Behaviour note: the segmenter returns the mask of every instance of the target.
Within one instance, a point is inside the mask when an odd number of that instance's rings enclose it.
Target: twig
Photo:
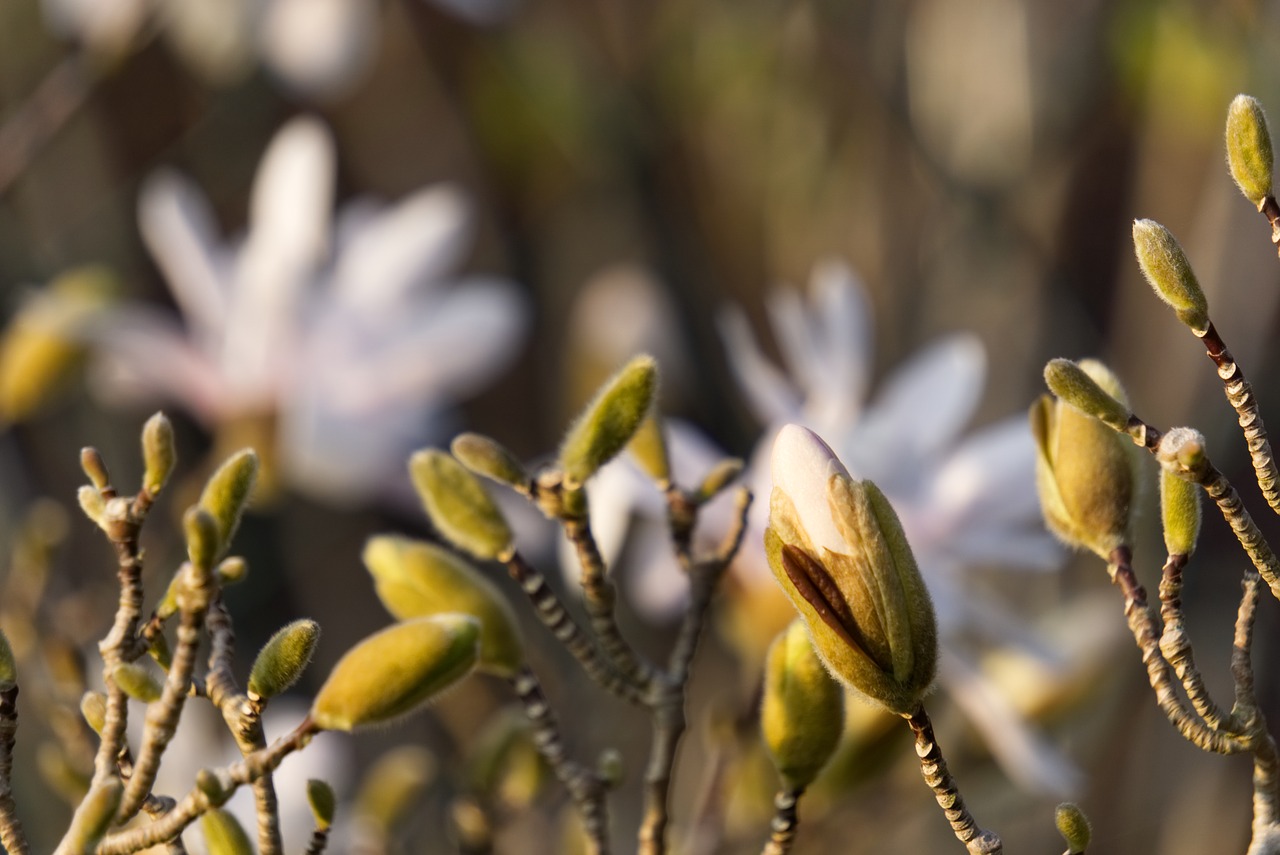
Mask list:
[[[956,836],[966,847],[970,855],[996,855],[1003,852],[1002,841],[995,833],[980,828],[966,807],[935,738],[930,719],[921,704],[911,713],[904,716],[915,736],[915,749],[920,760],[922,773],[926,781],[934,792],[936,801],[942,809]]]
[[[19,690],[16,685],[0,694],[0,845],[11,855],[27,855],[29,848],[21,823],[16,814],[16,808],[12,793],[12,759],[17,726],[17,713],[16,702]]]
[[[1188,555],[1174,554],[1168,556],[1163,568],[1159,591],[1163,628],[1159,642],[1159,648],[1164,659],[1175,671],[1194,709],[1210,728],[1235,733],[1243,731],[1239,721],[1222,710],[1210,697],[1199,670],[1195,666],[1191,643],[1184,627],[1184,617],[1181,604],[1182,571],[1188,559]]]
[[[797,809],[799,800],[804,791],[803,789],[778,791],[774,801],[775,813],[770,824],[771,836],[762,850],[762,855],[788,855],[794,842],[798,826],[798,818]]]

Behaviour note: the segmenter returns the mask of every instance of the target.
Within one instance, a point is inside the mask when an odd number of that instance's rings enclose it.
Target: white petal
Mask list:
[[[270,0],[265,6],[258,31],[259,47],[269,68],[293,91],[307,97],[333,98],[346,93],[368,69],[375,48],[377,31],[377,6],[370,0]]]
[[[328,128],[316,117],[302,116],[292,120],[276,134],[265,153],[256,175],[252,193],[250,216],[250,239],[282,255],[312,257],[323,251],[328,244],[335,172],[334,144]]]
[[[1017,415],[982,429],[966,439],[948,458],[931,484],[930,502],[943,513],[955,518],[957,526],[981,519],[986,522],[1039,520],[1040,516],[1035,486],[1035,454],[1034,443],[1025,417]]]
[[[798,418],[801,403],[799,395],[783,373],[766,358],[759,348],[745,312],[735,304],[721,310],[717,317],[717,323],[725,348],[729,366],[754,413],[762,424],[781,423]]]
[[[813,432],[801,426],[790,424],[782,427],[774,441],[771,462],[771,472],[774,489],[779,490],[793,502],[801,525],[817,549],[825,548],[836,553],[848,553],[849,545],[841,535],[832,515],[828,501],[827,484],[833,474],[839,474],[849,478],[848,473],[827,444]]]
[[[813,395],[820,386],[825,368],[817,339],[817,335],[801,296],[794,289],[786,288],[769,293],[766,304],[771,327],[789,373],[806,396]]]
[[[809,389],[814,398],[805,407],[817,425],[848,425],[859,418],[866,393],[870,369],[873,339],[870,309],[865,290],[844,262],[826,259],[815,267],[810,281],[810,296],[813,306],[821,382]]]

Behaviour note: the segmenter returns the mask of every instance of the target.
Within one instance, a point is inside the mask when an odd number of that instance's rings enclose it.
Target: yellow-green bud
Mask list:
[[[58,851],[86,855],[91,855],[112,825],[123,795],[123,787],[119,779],[110,776],[91,788],[77,808],[67,832]]]
[[[309,663],[320,634],[320,625],[311,619],[300,619],[289,624],[276,632],[259,653],[252,667],[247,685],[248,692],[263,698],[270,698],[280,694],[295,684]]]
[[[1251,96],[1240,94],[1234,98],[1229,108],[1225,132],[1228,163],[1232,176],[1243,195],[1261,210],[1265,199],[1272,194],[1273,155],[1267,120],[1259,102]]]
[[[218,521],[208,509],[202,506],[192,506],[184,515],[183,521],[187,544],[188,555],[191,565],[200,568],[207,573],[211,572],[221,548],[222,540]],[[180,572],[177,578],[182,577]]]
[[[531,723],[521,711],[508,708],[491,717],[474,741],[474,747],[469,758],[467,776],[470,789],[485,796],[488,800],[514,810],[528,808],[543,790],[549,776],[548,767],[534,745]]]
[[[80,460],[82,469],[93,485],[100,490],[107,489],[110,485],[110,477],[104,461],[97,449],[90,447],[86,447],[81,450]]]
[[[627,446],[628,451],[639,466],[661,489],[665,489],[670,482],[670,467],[668,450],[660,418],[653,407],[640,425]]]
[[[531,488],[532,478],[526,469],[512,453],[493,439],[477,433],[463,433],[454,438],[450,446],[452,455],[468,469],[477,474],[526,493]]]
[[[814,432],[789,424],[780,431],[772,449],[773,484],[766,549],[772,571],[808,626],[816,649],[834,677],[898,714],[911,713],[934,680],[937,662],[937,627],[930,598],[895,512],[871,481],[855,482],[827,445]]]
[[[740,475],[745,466],[744,461],[737,458],[727,458],[718,462],[706,476],[696,490],[696,500],[700,503],[708,501],[722,491]]]
[[[86,691],[81,699],[80,708],[83,717],[92,730],[100,735],[105,724],[106,706],[106,698],[103,693],[95,691]]]
[[[312,811],[318,829],[325,830],[331,827],[336,810],[336,796],[331,786],[325,781],[318,779],[309,779],[306,784],[306,791],[308,803]]]
[[[648,413],[655,396],[657,385],[657,366],[652,356],[642,355],[634,358],[603,386],[569,430],[560,448],[559,461],[569,486],[580,485],[627,446]]]
[[[477,619],[466,615],[444,614],[420,618],[394,625],[365,639],[341,658],[315,698],[310,717],[321,729],[348,731],[365,726],[383,724],[410,713],[469,673],[477,662],[480,630]]]
[[[1127,404],[1117,399],[1100,385],[1082,366],[1066,359],[1058,358],[1049,361],[1044,371],[1044,375],[1047,386],[1062,402],[1118,431],[1125,431],[1131,415]]]
[[[172,657],[167,639],[163,633],[156,633],[150,641],[147,652],[152,659],[163,669],[167,672],[172,664]]]
[[[4,633],[0,629],[0,692],[6,692],[12,690],[17,684],[17,674],[16,663],[12,649]]]
[[[1162,468],[1160,478],[1160,495],[1165,544],[1169,555],[1191,555],[1194,551],[1201,522],[1200,487],[1183,479],[1168,469]]]
[[[389,612],[400,620],[447,612],[469,614],[478,619],[481,627],[478,669],[505,677],[512,676],[524,662],[523,644],[516,616],[509,602],[494,585],[467,562],[441,546],[394,535],[371,537],[363,551],[363,560],[374,580],[377,594]]]
[[[197,789],[215,806],[223,804],[229,799],[232,793],[216,772],[207,768],[202,768],[196,773],[195,784]]]
[[[411,805],[415,803],[436,775],[437,764],[431,752],[421,746],[406,745],[391,749],[378,758],[364,776],[356,799],[354,812],[374,827],[385,832],[396,825]]]
[[[90,485],[85,485],[78,489],[77,496],[80,507],[88,518],[100,526],[104,525],[106,502],[98,488]]]
[[[240,582],[246,577],[248,570],[248,564],[242,556],[232,556],[224,559],[217,565],[215,573],[220,587],[224,587]]]
[[[201,818],[201,829],[204,835],[209,855],[253,855],[254,848],[250,839],[236,818],[228,812],[218,808],[214,808],[205,812]]]
[[[761,726],[766,745],[787,791],[803,790],[810,784],[830,758],[839,742],[844,723],[844,692],[830,675],[814,650],[804,623],[797,619],[773,641],[766,656],[761,716]]]
[[[1036,479],[1042,511],[1048,528],[1070,546],[1087,548],[1106,560],[1117,547],[1128,543],[1132,504],[1137,483],[1135,475],[1135,448],[1128,440],[1093,417],[1046,394],[1032,406],[1030,413],[1031,429],[1037,446]],[[1103,391],[1124,405],[1127,399],[1115,378],[1101,363],[1086,359],[1078,365]]]
[[[112,678],[116,685],[129,697],[139,701],[150,703],[158,700],[161,696],[163,688],[161,683],[147,667],[134,663],[124,663],[115,667],[111,673]]]
[[[233,537],[252,492],[259,468],[259,457],[253,449],[243,449],[230,456],[209,478],[198,502],[199,507],[207,511],[216,522],[219,538],[217,556],[224,554]]]
[[[145,423],[142,434],[142,446],[144,465],[143,490],[153,496],[157,495],[165,485],[175,466],[176,460],[175,444],[172,425],[163,413],[157,412]]]
[[[1091,836],[1091,825],[1083,812],[1077,805],[1070,803],[1062,803],[1055,809],[1055,825],[1067,844],[1067,855],[1078,855],[1085,852],[1090,842]]]
[[[513,548],[512,533],[506,521],[479,481],[451,455],[437,449],[425,449],[414,453],[408,461],[411,477],[428,516],[441,535],[466,552],[482,560],[506,558]]]
[[[1142,272],[1157,295],[1173,309],[1178,319],[1199,336],[1208,329],[1209,323],[1207,300],[1179,243],[1169,230],[1153,220],[1140,219],[1133,222],[1132,233],[1136,256]]]

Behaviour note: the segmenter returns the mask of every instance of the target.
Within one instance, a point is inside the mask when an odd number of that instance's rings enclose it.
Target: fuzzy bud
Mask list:
[[[248,564],[242,556],[231,556],[222,560],[215,569],[215,573],[219,586],[223,588],[236,583],[243,581],[248,572]]]
[[[1153,220],[1141,219],[1133,221],[1132,233],[1136,256],[1143,274],[1157,295],[1174,310],[1178,320],[1198,335],[1204,334],[1209,325],[1207,300],[1179,243],[1169,230]]]
[[[111,672],[112,678],[116,685],[129,697],[149,704],[160,699],[163,688],[161,683],[149,668],[135,663],[125,663],[117,666]]]
[[[92,730],[100,735],[105,724],[106,706],[106,698],[103,693],[95,691],[86,691],[80,700],[80,711],[85,721]]]
[[[153,496],[159,494],[171,475],[176,463],[175,444],[172,425],[163,413],[157,412],[145,423],[142,434],[142,448],[144,465],[143,490]]]
[[[1162,468],[1160,476],[1160,494],[1162,518],[1166,549],[1170,555],[1189,555],[1193,553],[1197,541],[1201,520],[1200,489],[1198,485],[1188,482],[1168,469]]]
[[[467,615],[443,614],[411,620],[391,626],[363,640],[341,658],[315,698],[310,716],[321,729],[347,731],[361,727],[386,723],[410,713],[469,673],[477,662],[480,630],[478,621]]]
[[[248,836],[236,818],[228,812],[218,808],[214,808],[205,812],[201,818],[201,827],[209,855],[253,855],[254,848]]]
[[[209,479],[198,502],[199,507],[208,512],[216,522],[218,535],[217,557],[223,555],[230,544],[252,492],[259,468],[259,458],[253,449],[244,449],[230,456]],[[204,566],[212,566],[211,561]]]
[[[437,449],[425,449],[412,454],[409,463],[411,477],[428,516],[441,535],[466,552],[482,560],[503,559],[513,550],[513,537],[508,524],[479,481],[451,455]]]
[[[295,684],[309,663],[320,634],[320,624],[308,619],[300,619],[289,624],[276,632],[261,650],[255,660],[248,679],[247,692],[262,698],[270,698],[279,695]]]
[[[218,520],[204,506],[192,506],[184,515],[183,522],[189,560],[192,565],[201,568],[206,572],[210,572],[220,549],[221,538]]]
[[[779,635],[770,647],[766,658],[761,716],[762,731],[766,745],[785,787],[790,791],[804,790],[810,784],[830,758],[839,742],[844,727],[844,695],[840,686],[829,674],[814,650],[803,622],[796,620]]]
[[[1230,105],[1227,119],[1225,136],[1229,169],[1234,180],[1244,196],[1261,210],[1265,199],[1272,194],[1273,154],[1266,117],[1259,102],[1253,97],[1242,94],[1236,96]]]
[[[1078,855],[1085,852],[1090,842],[1091,836],[1091,827],[1088,819],[1083,812],[1077,805],[1070,803],[1062,803],[1055,809],[1055,825],[1067,844],[1067,855]]]
[[[105,522],[106,501],[97,487],[85,485],[79,488],[77,494],[78,502],[82,510],[89,519],[101,527]]]
[[[600,468],[625,448],[637,431],[648,413],[657,389],[657,364],[651,356],[643,355],[634,358],[603,386],[569,430],[560,448],[559,461],[569,487],[581,485]]]
[[[89,790],[77,808],[58,851],[86,855],[93,853],[112,825],[123,795],[123,786],[118,778],[108,777]]]
[[[326,782],[319,779],[308,779],[306,786],[306,792],[308,803],[312,811],[318,829],[325,830],[331,827],[336,810],[336,798],[333,788]]]
[[[512,453],[493,439],[477,433],[462,433],[452,441],[450,449],[455,458],[474,473],[525,492],[531,488],[532,478],[526,469]]]
[[[1044,374],[1047,386],[1062,402],[1118,431],[1124,432],[1132,415],[1126,403],[1119,400],[1099,384],[1083,366],[1066,359],[1058,358],[1047,363]]]
[[[110,489],[110,476],[104,461],[99,451],[92,447],[86,447],[81,450],[80,460],[82,469],[94,487],[100,490]]]
[[[737,458],[727,458],[718,462],[706,476],[696,490],[695,496],[698,503],[703,503],[712,499],[732,483],[741,474],[745,467],[744,461]]]
[[[653,408],[641,423],[627,446],[628,451],[639,466],[662,490],[671,483],[669,455],[661,420]]]

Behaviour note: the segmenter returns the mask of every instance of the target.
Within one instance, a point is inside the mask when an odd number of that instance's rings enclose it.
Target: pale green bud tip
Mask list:
[[[220,541],[218,553],[223,553],[231,541],[253,489],[259,466],[257,453],[251,449],[244,449],[230,456],[209,479],[197,504],[209,513],[216,521]]]
[[[362,641],[339,661],[315,698],[310,716],[321,729],[349,731],[359,727],[386,723],[411,712],[468,674],[478,660],[480,625],[472,616],[444,614],[420,618],[394,625]]]
[[[247,834],[233,815],[221,809],[214,808],[205,812],[201,818],[201,829],[204,835],[209,855],[253,855],[254,848]]]
[[[769,649],[766,660],[761,715],[762,734],[775,766],[788,789],[796,790],[807,787],[828,761],[838,744],[844,725],[843,691],[827,671],[815,652],[803,623],[797,619],[776,638]]]
[[[1127,407],[1110,394],[1080,365],[1066,359],[1058,358],[1050,361],[1046,366],[1044,373],[1046,383],[1052,392],[1065,403],[1077,410],[1098,420],[1118,430],[1124,430],[1131,416]]]
[[[106,697],[102,692],[88,691],[81,697],[80,710],[86,722],[95,733],[101,734],[105,723],[106,705]]]
[[[570,484],[581,484],[627,446],[648,413],[656,392],[658,375],[656,362],[651,356],[643,355],[634,358],[604,385],[570,429],[562,444],[559,456],[560,464]]]
[[[1201,520],[1200,487],[1185,480],[1170,470],[1162,468],[1160,478],[1160,495],[1165,544],[1169,555],[1189,555],[1193,553],[1197,541]]]
[[[163,488],[175,467],[176,455],[173,431],[171,423],[163,413],[157,412],[145,423],[142,434],[142,448],[145,467],[143,483],[144,490],[154,496]]]
[[[72,844],[65,850],[81,853],[90,853],[96,850],[98,844],[110,829],[123,796],[123,787],[119,779],[110,776],[89,790],[77,809],[64,841]]]
[[[437,449],[425,449],[412,454],[409,463],[411,478],[431,521],[443,537],[477,558],[485,560],[507,557],[513,548],[512,534],[504,518],[479,481],[453,457]]]
[[[668,449],[661,422],[655,411],[651,410],[649,414],[642,422],[627,447],[630,454],[643,471],[664,490],[671,480]]]
[[[131,698],[148,703],[158,700],[162,692],[162,685],[155,675],[145,666],[134,663],[127,663],[116,666],[112,673],[112,678],[116,685]]]
[[[451,442],[451,452],[465,467],[477,474],[518,489],[528,489],[531,483],[531,477],[525,468],[513,454],[495,440],[477,433],[462,433]]]
[[[324,830],[331,826],[336,810],[336,796],[331,786],[325,781],[318,779],[308,779],[306,786],[307,800],[319,829]]]
[[[1244,196],[1261,209],[1265,199],[1272,194],[1273,156],[1267,120],[1259,102],[1251,96],[1242,94],[1234,98],[1229,108],[1225,134],[1228,163],[1232,176]]]
[[[191,564],[206,571],[211,570],[220,550],[220,536],[218,523],[212,513],[202,506],[192,506],[184,515],[183,521],[189,559]]]
[[[1069,855],[1078,855],[1085,852],[1090,842],[1091,836],[1091,825],[1083,812],[1077,805],[1070,803],[1062,803],[1055,809],[1055,822],[1059,832],[1067,843]]]
[[[301,619],[291,623],[276,632],[259,653],[252,667],[247,686],[249,692],[263,698],[273,697],[285,691],[296,683],[309,663],[320,634],[320,624],[308,619]]]
[[[4,633],[0,630],[0,693],[12,690],[17,685],[17,672],[16,663],[12,649]]]
[[[1203,334],[1209,325],[1207,300],[1179,243],[1169,230],[1152,219],[1134,220],[1132,231],[1136,257],[1143,274],[1158,296],[1174,310],[1179,320],[1197,334]]]

